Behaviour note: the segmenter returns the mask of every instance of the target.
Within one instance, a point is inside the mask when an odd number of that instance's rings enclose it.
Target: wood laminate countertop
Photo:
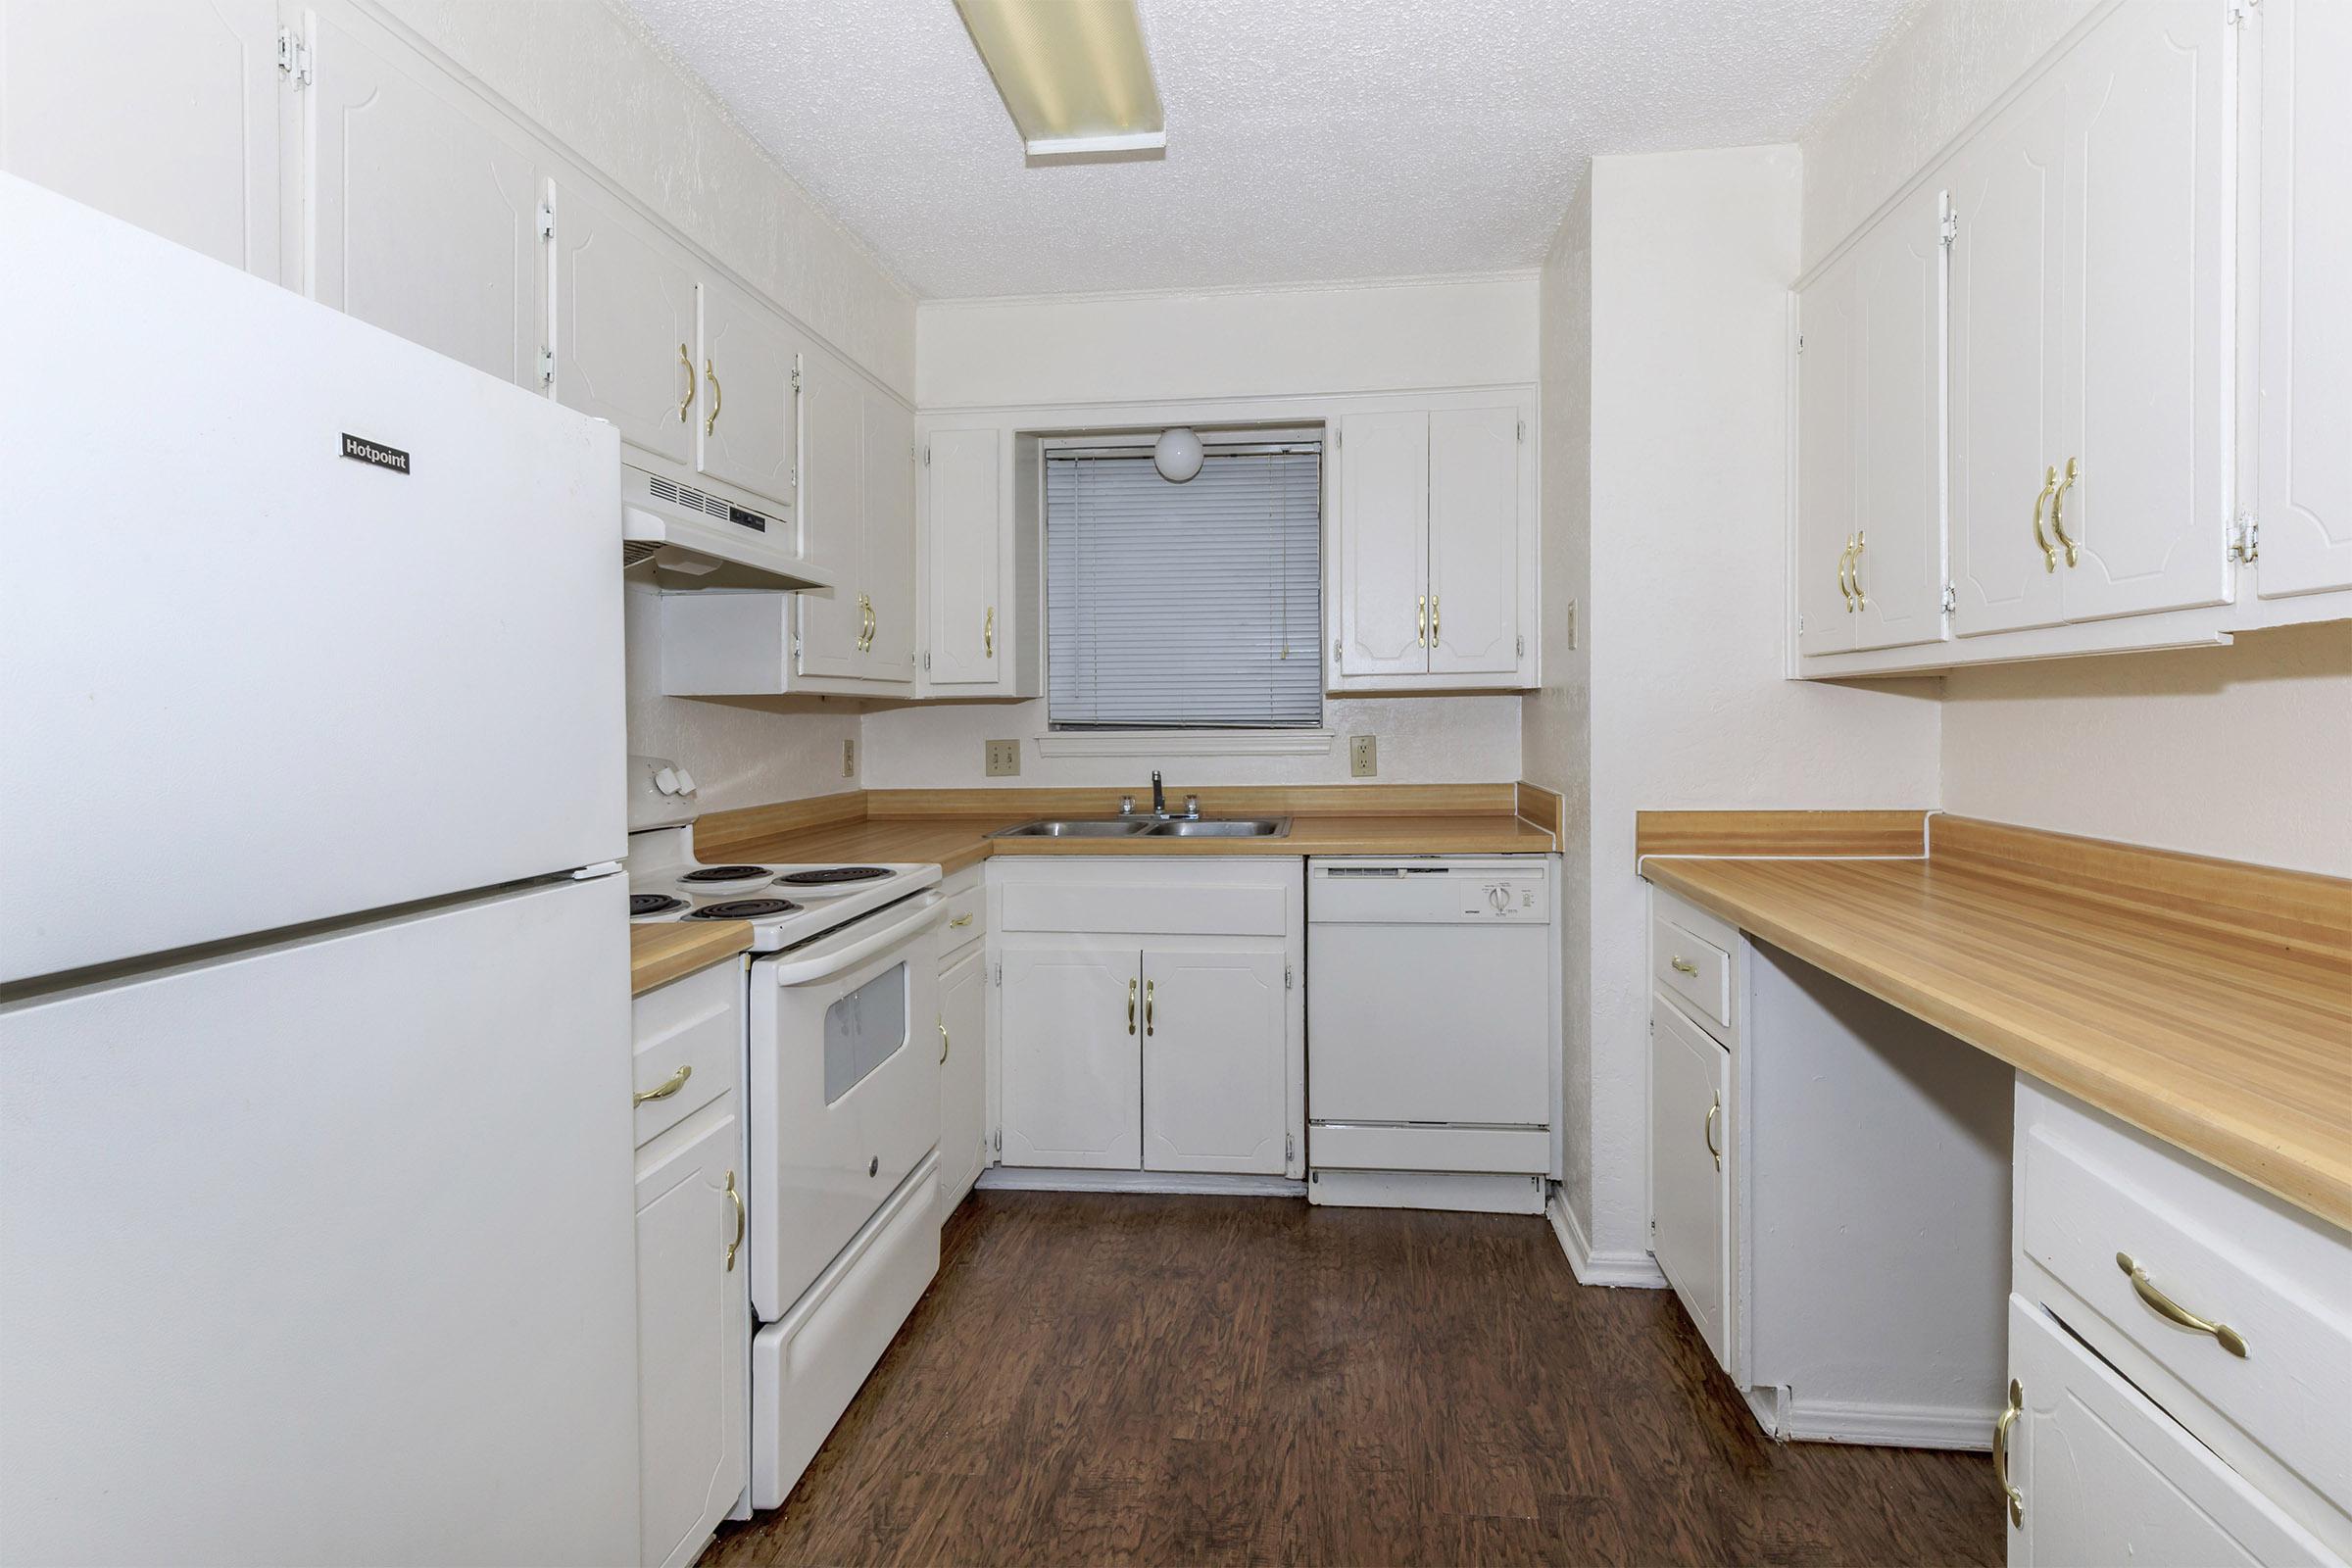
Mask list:
[[[752,925],[736,921],[681,921],[631,926],[632,996],[637,996],[746,951],[752,940]]]
[[[1785,951],[2336,1225],[2352,1229],[2352,882],[1937,816],[1924,858],[1643,858],[1640,869],[1648,880]]]

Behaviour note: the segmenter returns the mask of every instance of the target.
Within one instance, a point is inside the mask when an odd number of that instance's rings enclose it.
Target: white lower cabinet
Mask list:
[[[979,868],[974,866],[947,879],[942,886],[950,911],[942,930],[939,992],[939,1032],[941,1119],[939,1188],[942,1219],[963,1199],[988,1161],[989,1086],[987,1027],[990,963],[981,913],[986,901]]]
[[[1651,1248],[1659,1266],[1718,1360],[1729,1367],[1731,1178],[1727,1158],[1731,1053],[1661,998],[1651,1001],[1650,1125]]]
[[[1131,947],[1038,945],[1007,940],[1004,949],[1001,1039],[1003,1159],[1009,1165],[1112,1169],[1139,1169],[1142,1152],[1142,1058],[1138,1048],[1141,1005],[1140,955]]]
[[[1166,951],[1147,948],[1140,956],[1144,983],[1143,1105],[1143,1164],[1149,1170],[1281,1174],[1286,1165],[1287,1096],[1285,956],[1278,940],[1250,950]]]

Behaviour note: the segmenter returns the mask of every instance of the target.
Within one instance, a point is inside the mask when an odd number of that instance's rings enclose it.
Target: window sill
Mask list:
[[[1175,757],[1329,756],[1336,746],[1336,733],[1328,729],[1283,730],[1207,731],[1158,730],[1123,731],[1051,731],[1037,736],[1036,745],[1042,757],[1102,758],[1109,757]]]

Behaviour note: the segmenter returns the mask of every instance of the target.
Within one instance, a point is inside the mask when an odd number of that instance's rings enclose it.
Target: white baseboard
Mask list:
[[[1786,1401],[1782,1437],[1787,1440],[1925,1448],[1989,1451],[1997,1409],[1987,1408],[1890,1405],[1830,1400],[1810,1400],[1792,1391]]]
[[[975,1185],[982,1190],[1136,1193],[1211,1196],[1249,1196],[1304,1198],[1307,1186],[1303,1181],[1265,1175],[1252,1175],[992,1166],[981,1173]]]
[[[1545,1211],[1575,1276],[1581,1285],[1619,1288],[1665,1289],[1666,1280],[1647,1251],[1595,1253],[1575,1218],[1555,1189],[1545,1203]]]

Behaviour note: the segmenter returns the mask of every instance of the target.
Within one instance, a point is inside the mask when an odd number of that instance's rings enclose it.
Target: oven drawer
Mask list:
[[[634,998],[632,1005],[633,1088],[636,1101],[634,1136],[638,1149],[736,1085],[743,1049],[744,986],[741,962],[729,961],[711,965]]]
[[[1652,893],[1651,962],[1655,981],[1715,1032],[1724,1033],[1733,1027],[1732,991],[1734,964],[1730,949],[1737,939],[1700,934],[1702,930],[1716,925],[1662,895]]]

